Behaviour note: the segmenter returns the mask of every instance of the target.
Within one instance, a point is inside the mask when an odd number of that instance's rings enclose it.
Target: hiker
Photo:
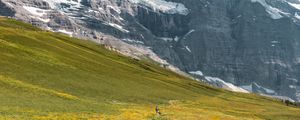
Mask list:
[[[155,109],[157,115],[161,115],[161,111],[160,113],[159,109],[157,105]]]

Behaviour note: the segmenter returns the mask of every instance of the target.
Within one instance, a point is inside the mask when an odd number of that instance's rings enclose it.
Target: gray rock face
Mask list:
[[[181,39],[180,46],[182,48],[187,45],[192,52],[188,54],[179,54],[183,65],[182,69],[191,70],[202,70],[203,73],[210,76],[215,76],[238,86],[244,86],[256,83],[266,88],[276,91],[276,95],[288,96],[294,99],[299,99],[299,72],[297,66],[299,66],[299,35],[300,30],[298,25],[299,19],[293,17],[300,11],[290,6],[289,7],[287,2],[271,0],[266,2],[266,6],[259,2],[235,0],[224,0],[216,1],[212,0],[208,2],[201,4],[201,2],[196,4],[202,5],[191,9],[196,12],[192,12],[189,16],[193,16],[189,23],[189,28],[196,30],[185,39]],[[177,53],[183,53],[187,50],[179,48]],[[268,13],[268,7],[272,7],[274,13]],[[268,92],[251,90],[251,91],[269,94]],[[274,15],[277,11],[273,9],[281,10],[278,15]],[[188,3],[184,4],[189,7]]]
[[[145,46],[143,42],[139,41],[132,40],[130,36],[129,30],[125,29],[125,24],[128,24],[127,19],[126,21],[120,16],[133,16],[134,7],[130,7],[138,5],[129,4],[128,1],[121,2],[117,2],[113,0],[54,0],[0,0],[2,5],[0,6],[0,10],[3,10],[0,15],[7,16],[11,16],[16,19],[22,20],[24,21],[40,27],[46,30],[63,33],[67,34],[67,35],[79,38],[92,40],[100,44],[104,44],[108,49],[119,52],[125,55],[133,57],[138,59],[146,57],[152,59],[161,64],[181,74],[185,74],[177,68],[158,57],[152,50]],[[120,40],[120,36],[124,36],[124,39]],[[132,43],[132,44],[125,43],[127,42]],[[121,11],[127,11],[124,13]]]
[[[126,54],[130,50],[132,54],[140,50],[133,50],[138,46],[147,51],[142,53],[154,55],[151,51],[150,53],[148,47],[161,58],[167,60],[160,63],[170,63],[176,66],[182,70],[189,73],[202,73],[200,74],[192,74],[202,79],[206,79],[210,83],[215,80],[219,81],[218,84],[223,80],[245,89],[249,91],[277,96],[287,96],[295,100],[300,100],[300,6],[300,0],[183,0],[154,0],[150,3],[145,0],[46,0],[1,0],[0,5],[0,15],[11,16],[37,25],[43,28],[55,31],[66,33],[76,37],[91,39],[100,43],[110,43],[114,40],[113,46]],[[108,39],[102,40],[108,36],[113,39]]]
[[[15,13],[13,9],[9,7],[5,6],[7,5],[1,1],[0,2],[0,7],[1,5],[0,10],[0,15],[7,16],[11,17],[15,15]]]

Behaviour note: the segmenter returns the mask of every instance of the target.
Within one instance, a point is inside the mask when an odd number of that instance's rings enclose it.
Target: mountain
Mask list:
[[[109,48],[126,55],[136,57],[150,57],[164,66],[170,66],[171,69],[179,71],[177,68],[196,77],[216,86],[228,88],[231,90],[240,91],[249,90],[247,91],[276,96],[286,96],[298,101],[300,100],[300,93],[299,42],[300,4],[300,0],[184,0],[186,1],[175,0],[84,0],[1,0],[0,5],[1,15],[8,16],[31,23],[45,29],[57,32],[61,32],[78,38],[95,40],[93,41],[109,46]]]
[[[228,119],[232,120],[249,119],[295,120],[299,119],[299,115],[300,109],[292,105],[287,106],[279,100],[264,97],[252,94],[236,93],[211,87],[191,79],[187,78],[165,69],[152,61],[146,59],[142,60],[126,57],[116,52],[107,50],[104,45],[100,45],[93,42],[76,39],[65,35],[41,30],[28,24],[14,20],[1,17],[0,22],[0,111],[0,119],[16,119],[20,120],[35,119],[126,119],[131,120],[154,119],[174,119],[183,120],[188,119],[192,120],[207,119]],[[158,105],[162,113],[160,116],[155,115],[155,106]]]

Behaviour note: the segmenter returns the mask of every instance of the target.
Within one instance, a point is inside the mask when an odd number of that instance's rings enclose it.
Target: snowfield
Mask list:
[[[287,14],[285,13],[279,9],[271,6],[268,4],[267,4],[265,0],[251,0],[251,2],[255,3],[255,2],[259,3],[266,8],[266,12],[270,14],[268,15],[272,16],[270,17],[274,19],[279,19],[283,17],[281,14]]]
[[[61,3],[64,3],[69,4],[75,7],[80,7],[81,6],[80,2],[81,4],[81,0],[75,0],[77,1],[69,0],[44,0],[49,3],[49,4],[52,9],[57,8],[57,5]]]
[[[32,14],[37,16],[41,16],[40,17],[45,15],[47,10],[40,9],[35,7],[23,6],[23,8]]]
[[[169,14],[175,14],[188,15],[189,13],[189,11],[183,4],[179,3],[172,2],[168,2],[164,0],[128,0],[131,2],[135,4],[139,4],[144,6],[147,7],[148,7],[155,11],[158,11]]]
[[[237,92],[248,93],[250,92],[242,88],[236,86],[231,83],[226,82],[221,79],[216,77],[206,76],[205,78],[208,82],[217,84],[219,86],[222,88],[232,91]]]

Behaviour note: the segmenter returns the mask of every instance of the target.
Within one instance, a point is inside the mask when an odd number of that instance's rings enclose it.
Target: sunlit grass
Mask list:
[[[35,92],[37,94],[44,94],[42,93],[56,96],[63,98],[74,100],[77,100],[78,98],[78,97],[65,93],[59,92],[54,90],[38,87],[40,86],[37,86],[25,83],[21,81],[15,80],[11,78],[3,76],[0,75],[0,84],[3,84],[3,86],[14,88],[22,89],[22,90],[30,92]]]

